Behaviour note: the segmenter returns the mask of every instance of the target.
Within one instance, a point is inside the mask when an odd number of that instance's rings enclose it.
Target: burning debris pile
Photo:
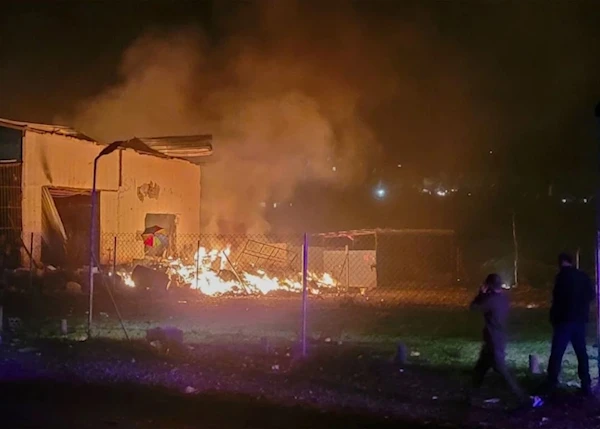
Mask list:
[[[302,273],[292,269],[290,265],[284,269],[280,267],[273,269],[260,267],[258,263],[241,263],[233,262],[231,258],[231,246],[220,249],[208,249],[204,247],[199,248],[192,260],[188,261],[181,259],[169,258],[157,262],[156,269],[165,273],[169,277],[167,288],[179,287],[190,288],[208,296],[237,295],[265,295],[276,292],[298,293],[302,291]],[[337,292],[339,284],[329,273],[319,274],[308,272],[308,292],[315,295]],[[137,287],[133,271],[122,269],[117,272],[125,285],[131,287]],[[267,271],[276,271],[281,275],[276,275]]]

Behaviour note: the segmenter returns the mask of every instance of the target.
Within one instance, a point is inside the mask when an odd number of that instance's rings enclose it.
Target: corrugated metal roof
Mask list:
[[[153,137],[145,137],[133,139],[137,140],[146,146],[167,156],[184,159],[193,163],[200,163],[206,157],[212,155],[213,151],[212,142],[212,135],[193,135],[189,136],[175,136]]]
[[[150,155],[163,158],[173,158],[173,157],[153,149],[148,146],[138,139],[136,138],[130,140],[118,142],[120,148],[127,149],[131,149],[139,153],[144,154]]]
[[[24,129],[40,133],[55,134],[66,136],[97,143],[95,140],[86,135],[66,126],[34,123],[30,122],[18,121],[0,118],[0,125],[2,125],[14,128]]]
[[[206,157],[212,155],[213,150],[212,143],[212,135],[191,135],[187,136],[175,136],[134,138],[120,142],[120,147],[130,149],[140,153],[165,158],[169,158],[182,159],[192,163],[197,164],[205,160]],[[2,126],[41,133],[54,134],[78,139],[104,146],[107,144],[99,142],[84,134],[70,127],[58,125],[41,124],[0,118],[0,126]]]

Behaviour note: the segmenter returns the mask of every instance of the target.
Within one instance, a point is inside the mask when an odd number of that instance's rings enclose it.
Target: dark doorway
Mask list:
[[[91,230],[90,220],[91,206],[91,192],[69,189],[47,188],[51,201],[44,205],[44,210],[46,237],[52,237],[44,240],[44,246],[42,250],[42,258],[45,263],[52,263],[67,268],[75,268],[90,264],[89,242]],[[97,196],[96,219],[97,225],[95,254],[99,256],[99,234],[100,192]]]

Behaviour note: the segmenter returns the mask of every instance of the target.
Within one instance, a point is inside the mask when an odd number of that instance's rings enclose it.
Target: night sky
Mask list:
[[[587,181],[596,164],[593,107],[600,97],[600,8],[597,1],[406,1],[381,1],[354,1],[352,7],[368,28],[382,28],[379,34],[392,40],[389,56],[401,87],[390,97],[368,101],[364,115],[373,131],[380,150],[374,164],[382,174],[400,165],[417,175],[434,175],[443,172],[453,175],[501,174],[507,179],[543,184],[556,181],[576,184]],[[200,27],[207,36],[207,43],[217,49],[229,33],[221,24],[235,9],[253,7],[246,2],[138,1],[20,1],[4,1],[0,22],[0,117],[39,122],[52,122],[58,117],[69,117],[83,101],[98,94],[119,80],[117,70],[123,51],[138,37],[148,30],[169,30],[184,26]],[[322,16],[335,17],[335,5]],[[319,6],[311,10],[319,20]],[[361,49],[349,43],[344,49]],[[218,134],[214,143],[218,151]],[[252,20],[244,24],[252,28]]]

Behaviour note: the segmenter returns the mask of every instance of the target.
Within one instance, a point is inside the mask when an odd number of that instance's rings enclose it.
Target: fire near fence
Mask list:
[[[101,261],[105,272],[116,275],[116,285],[164,292],[172,288],[183,288],[207,296],[238,295],[278,295],[302,292],[302,258],[303,236],[181,235],[164,237],[159,234],[106,235],[102,237]],[[317,295],[367,294],[375,292],[397,294],[405,290],[455,286],[459,276],[458,254],[452,231],[388,231],[365,230],[330,234],[308,235],[308,289],[310,294]]]
[[[137,234],[104,234],[99,237],[99,271],[94,277],[93,322],[89,331],[95,337],[149,339],[148,335],[157,328],[174,327],[181,331],[191,347],[231,346],[239,343],[261,345],[278,344],[292,354],[299,341],[303,346],[316,347],[320,344],[384,348],[390,352],[401,341],[415,352],[414,359],[426,358],[430,363],[470,365],[477,354],[481,332],[481,317],[467,308],[486,272],[498,271],[509,281],[512,253],[505,251],[486,265],[475,259],[477,252],[467,252],[452,231],[366,230],[307,235],[306,279],[303,275],[304,235],[193,235],[177,234],[165,236],[158,230]],[[73,338],[87,338],[89,310],[88,266],[71,269],[41,267],[33,275],[26,269],[6,276],[2,303],[7,326],[16,317],[38,335],[67,335]],[[509,292],[512,303],[509,359],[525,367],[530,353],[546,359],[548,350],[548,306],[551,301],[551,285],[537,283],[531,286],[521,283]],[[556,267],[543,265],[543,278],[551,283]],[[465,278],[467,265],[478,266],[482,271]],[[507,262],[507,274],[495,268]],[[307,287],[307,299],[303,300],[304,279]],[[597,356],[597,350],[590,347],[590,356]],[[31,285],[27,294],[20,285]],[[489,256],[480,251],[482,261]]]

